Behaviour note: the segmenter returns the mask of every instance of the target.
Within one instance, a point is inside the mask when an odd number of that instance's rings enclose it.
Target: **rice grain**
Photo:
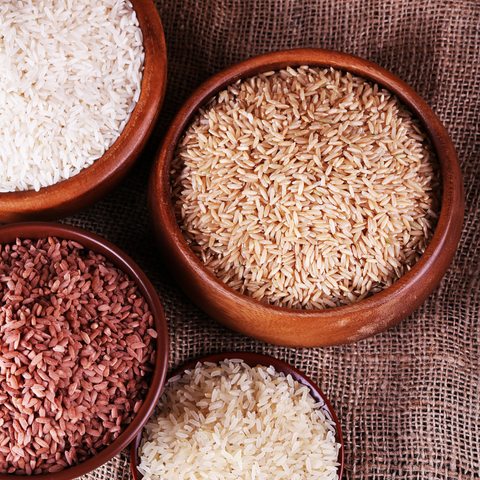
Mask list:
[[[144,60],[143,39],[136,14],[129,0],[9,0],[0,3],[0,116],[0,192],[39,189],[73,176],[102,156],[122,132],[139,98]]]
[[[187,242],[204,265],[225,284],[260,301],[283,307],[317,309],[340,306],[359,301],[390,286],[413,266],[425,250],[433,234],[439,208],[439,169],[434,152],[418,121],[391,93],[361,78],[332,69],[306,67],[289,68],[239,81],[221,92],[200,110],[181,140],[172,165],[172,201],[178,223]]]
[[[86,252],[78,242],[49,238],[36,241],[24,240],[0,247],[0,444],[0,474],[32,474],[53,473],[81,462],[94,455],[117,438],[130,423],[142,404],[148,389],[155,359],[155,333],[152,315],[144,298],[139,294],[133,281],[98,254]],[[114,314],[102,308],[113,303],[121,304],[121,310]],[[127,340],[136,347],[137,351],[128,351]]]
[[[337,466],[340,446],[335,439],[335,425],[326,410],[312,398],[308,387],[301,385],[290,376],[279,373],[272,367],[261,366],[251,367],[239,360],[224,360],[218,364],[200,363],[180,376],[170,379],[160,399],[155,412],[144,427],[144,434],[139,450],[140,463],[138,469],[146,480],[158,480],[202,478],[233,480],[297,480],[308,479],[338,480]]]

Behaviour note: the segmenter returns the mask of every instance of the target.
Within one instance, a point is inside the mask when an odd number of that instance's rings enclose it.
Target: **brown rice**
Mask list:
[[[418,122],[391,93],[361,78],[332,69],[304,67],[288,68],[239,81],[220,93],[201,109],[182,139],[172,165],[172,198],[178,222],[187,241],[200,260],[220,279],[234,289],[261,301],[285,307],[316,309],[339,306],[356,302],[389,286],[409,270],[425,250],[433,234],[439,203],[439,169],[432,149]]]

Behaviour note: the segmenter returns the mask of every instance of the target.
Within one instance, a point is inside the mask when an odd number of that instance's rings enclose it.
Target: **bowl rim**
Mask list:
[[[160,300],[152,284],[134,260],[119,248],[107,240],[91,232],[71,225],[47,222],[27,222],[23,223],[0,225],[0,245],[13,244],[16,238],[25,239],[36,239],[50,237],[77,241],[82,244],[86,249],[102,255],[110,262],[129,276],[133,280],[148,303],[153,316],[157,332],[154,374],[147,394],[140,409],[132,421],[117,439],[96,455],[74,466],[68,467],[60,472],[30,475],[0,474],[0,480],[20,479],[25,480],[35,478],[43,480],[68,480],[77,478],[94,470],[110,460],[126,447],[143,427],[155,407],[159,395],[163,388],[167,372],[169,351],[168,333],[166,320]]]
[[[304,373],[295,367],[284,361],[271,356],[254,352],[226,352],[224,353],[211,354],[191,361],[183,366],[176,369],[173,373],[169,375],[165,385],[167,387],[169,379],[181,374],[187,370],[195,367],[197,363],[206,363],[204,362],[218,363],[224,360],[229,360],[240,359],[251,367],[259,365],[266,366],[273,366],[277,372],[289,374],[301,384],[308,387],[313,398],[318,402],[324,402],[320,408],[327,411],[335,424],[335,433],[336,442],[340,444],[338,460],[339,466],[337,467],[338,477],[340,480],[343,474],[345,459],[345,449],[341,426],[335,411],[327,397],[316,383]],[[143,428],[130,444],[130,456],[131,472],[134,480],[142,480],[143,476],[136,468],[139,462],[138,450],[142,439]]]
[[[408,292],[422,292],[422,296],[414,293],[413,305],[404,305],[402,319],[386,320],[379,319],[376,328],[364,327],[345,342],[325,343],[321,345],[301,343],[281,343],[290,346],[323,346],[354,342],[380,332],[394,325],[418,308],[433,290],[445,273],[454,255],[461,233],[464,209],[463,181],[459,163],[453,144],[445,128],[428,104],[406,83],[388,70],[368,60],[343,52],[312,48],[304,48],[272,52],[244,60],[217,73],[208,79],[191,94],[182,106],[171,123],[156,154],[156,159],[151,171],[149,186],[149,205],[150,217],[159,243],[178,254],[184,266],[224,298],[235,302],[242,308],[253,305],[259,311],[274,314],[288,322],[291,315],[304,320],[322,318],[323,322],[343,323],[342,315],[368,314],[375,307],[387,308],[389,299],[393,296],[404,295]],[[260,72],[278,70],[287,66],[302,66],[331,67],[352,73],[378,84],[396,95],[420,121],[428,134],[435,149],[441,167],[443,192],[440,216],[433,236],[426,250],[414,266],[391,286],[378,293],[353,304],[321,310],[307,310],[279,307],[261,302],[236,291],[226,285],[206,269],[187,244],[177,223],[170,200],[170,168],[172,159],[182,134],[191,122],[195,113],[222,89],[238,80],[253,76]],[[426,288],[420,288],[420,283],[426,272],[434,269],[436,273]],[[269,336],[250,335],[260,340],[271,341]],[[163,225],[157,224],[156,217],[161,217]],[[202,300],[191,297],[198,305]],[[239,327],[239,333],[250,334]],[[189,292],[180,284],[189,297]],[[178,273],[172,270],[174,277]]]
[[[109,192],[123,179],[139,157],[153,131],[161,109],[165,95],[167,79],[167,59],[164,32],[158,12],[152,0],[131,0],[142,32],[145,57],[140,96],[122,132],[101,157],[85,167],[77,174],[36,191],[32,189],[22,191],[0,192],[0,221],[7,222],[46,220],[50,221],[64,218],[87,208]],[[151,88],[152,81],[158,86]]]

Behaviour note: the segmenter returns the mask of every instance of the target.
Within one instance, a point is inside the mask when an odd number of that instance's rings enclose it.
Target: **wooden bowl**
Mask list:
[[[345,53],[315,49],[300,49],[272,53],[246,60],[215,75],[200,86],[183,105],[171,124],[157,153],[149,184],[149,206],[151,220],[161,252],[174,277],[185,292],[198,306],[216,320],[235,331],[263,341],[281,345],[299,347],[318,347],[351,343],[376,334],[398,323],[418,308],[436,287],[446,271],[454,255],[461,233],[464,209],[464,197],[462,176],[454,147],[444,127],[428,105],[405,83],[390,72],[371,62]],[[323,310],[300,310],[277,307],[262,303],[235,291],[223,283],[205,268],[186,243],[176,222],[170,199],[170,167],[177,144],[197,109],[206,103],[214,95],[239,79],[290,66],[294,67],[302,65],[330,67],[350,72],[376,83],[394,93],[419,119],[431,139],[441,166],[443,186],[443,197],[440,216],[434,235],[426,251],[412,269],[389,288],[355,304]]]
[[[197,362],[206,362],[217,363],[226,359],[240,359],[252,368],[258,365],[267,366],[273,366],[277,372],[281,372],[286,375],[290,374],[293,378],[301,384],[309,387],[311,394],[315,401],[323,404],[322,409],[327,411],[335,424],[336,436],[336,442],[341,445],[338,461],[339,465],[337,468],[338,474],[338,478],[341,479],[344,467],[344,445],[340,422],[339,421],[332,406],[329,401],[317,385],[300,371],[281,360],[268,356],[254,353],[244,352],[217,353],[191,362],[179,369],[169,377],[172,378],[183,373],[188,369],[194,368]],[[136,469],[140,462],[138,453],[142,438],[143,432],[141,430],[131,444],[130,451],[131,468],[132,474],[134,480],[142,480],[143,475]]]
[[[41,222],[31,222],[0,226],[0,245],[13,244],[17,238],[24,239],[37,239],[54,236],[60,239],[67,239],[74,240],[80,243],[86,248],[104,256],[118,268],[127,274],[133,280],[148,303],[154,318],[157,334],[155,368],[149,391],[143,404],[131,423],[118,438],[98,454],[77,465],[65,469],[59,472],[32,476],[8,474],[0,474],[0,480],[22,479],[26,480],[34,478],[45,480],[73,480],[92,471],[105,463],[115,456],[129,444],[136,436],[148,419],[152,412],[165,382],[168,362],[168,335],[166,321],[160,301],[154,288],[144,273],[132,259],[117,247],[104,239],[90,232],[74,227],[60,224]]]
[[[102,157],[73,177],[48,187],[41,188],[38,192],[34,190],[0,193],[0,223],[6,223],[31,220],[53,220],[66,217],[91,206],[116,187],[125,177],[140,155],[154,127],[164,99],[166,85],[167,69],[166,47],[162,25],[153,0],[132,0],[144,37],[145,63],[140,97],[128,122],[120,136]]]

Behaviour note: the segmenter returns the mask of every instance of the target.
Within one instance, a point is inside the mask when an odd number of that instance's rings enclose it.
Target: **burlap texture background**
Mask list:
[[[126,183],[103,201],[89,210],[64,221],[93,231],[113,242],[132,256],[145,271],[157,289],[165,310],[170,334],[169,369],[206,354],[232,350],[253,351],[275,356],[291,363],[315,379],[332,402],[341,422],[345,439],[346,467],[344,479],[480,479],[480,323],[479,267],[480,255],[480,152],[480,0],[159,0],[157,5],[164,26],[168,53],[168,87],[160,122],[145,154]],[[148,221],[146,198],[147,181],[154,152],[167,125],[182,102],[202,81],[226,66],[254,55],[274,50],[305,46],[337,49],[364,57],[389,69],[413,87],[424,97],[446,126],[457,149],[465,177],[466,213],[463,234],[455,259],[440,286],[416,313],[389,331],[353,345],[319,349],[282,348],[255,341],[225,329],[197,309],[176,286],[160,261]],[[126,452],[84,479],[117,480],[131,478]]]

